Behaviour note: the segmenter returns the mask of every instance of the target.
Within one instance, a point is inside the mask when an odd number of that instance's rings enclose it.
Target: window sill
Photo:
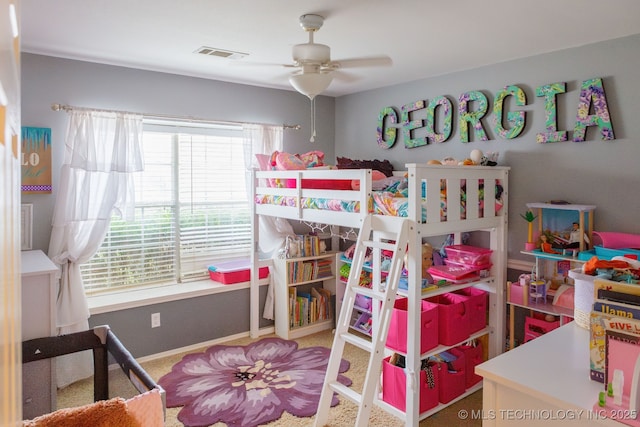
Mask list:
[[[106,313],[184,299],[249,288],[251,282],[245,282],[229,285],[225,285],[208,279],[177,285],[168,285],[131,291],[110,293],[92,296],[87,297],[90,314],[94,315]],[[269,283],[269,278],[260,280],[260,287]]]

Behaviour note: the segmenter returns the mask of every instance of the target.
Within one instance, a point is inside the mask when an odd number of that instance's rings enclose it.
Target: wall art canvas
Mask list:
[[[21,173],[21,188],[23,193],[52,193],[52,177],[51,132],[51,128],[29,127],[22,127]]]

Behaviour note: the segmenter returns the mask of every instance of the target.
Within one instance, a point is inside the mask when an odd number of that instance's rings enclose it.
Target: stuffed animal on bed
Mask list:
[[[480,149],[475,149],[470,152],[469,157],[459,161],[456,158],[449,156],[441,160],[432,159],[427,161],[427,164],[434,165],[473,165],[492,166],[496,166],[500,152],[491,152],[483,153]]]

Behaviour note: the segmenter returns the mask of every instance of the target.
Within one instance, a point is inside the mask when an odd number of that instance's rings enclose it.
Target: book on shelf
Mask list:
[[[331,277],[333,274],[331,269],[333,260],[327,258],[325,259],[302,261],[294,261],[289,264],[288,277],[289,283],[297,283],[306,282],[327,277]]]
[[[295,246],[295,250],[293,251],[297,256],[301,257],[305,257],[316,256],[322,254],[320,242],[320,237],[316,235],[297,235],[295,239],[292,240],[290,244]]]
[[[302,307],[301,310],[301,325],[299,326],[304,326],[312,322],[312,298],[311,293],[303,292],[298,292],[298,295],[301,300]]]
[[[297,291],[295,287],[289,288],[289,323],[291,328],[306,326],[316,322],[332,319],[331,302],[331,294],[329,290],[322,288],[311,288],[310,292],[305,292]]]
[[[594,296],[596,296],[600,290],[610,291],[632,295],[640,296],[640,285],[636,284],[627,283],[621,282],[616,282],[609,280],[600,279],[596,278],[594,281]]]
[[[309,324],[309,315],[310,295],[306,293],[299,292],[297,297],[298,307],[298,317],[296,326],[305,326]]]
[[[640,319],[640,306],[635,304],[630,304],[618,301],[613,301],[605,299],[595,299],[593,305],[593,311],[604,314],[625,318]]]
[[[640,306],[640,295],[636,295],[604,289],[598,289],[596,292],[596,300],[604,300],[625,303],[632,304]]]
[[[629,318],[614,316],[612,316],[603,320],[605,327],[605,333],[611,331],[620,331],[629,334],[640,336],[640,320],[638,319]]]
[[[297,293],[295,287],[290,287],[289,290],[289,326],[290,328],[294,327],[295,323],[296,315],[295,316],[296,310]]]
[[[321,293],[317,288],[312,288],[311,291],[314,298],[316,302],[315,308],[316,316],[317,320],[326,320],[326,312],[325,314],[327,302],[325,297],[323,293]]]

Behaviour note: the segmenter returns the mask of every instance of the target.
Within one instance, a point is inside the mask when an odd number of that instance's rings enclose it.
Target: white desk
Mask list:
[[[484,377],[483,386],[483,427],[506,426],[548,427],[553,426],[623,426],[623,424],[605,417],[603,412],[593,410],[593,405],[597,401],[599,392],[604,390],[604,384],[589,380],[589,332],[572,322],[477,366],[474,372]]]

